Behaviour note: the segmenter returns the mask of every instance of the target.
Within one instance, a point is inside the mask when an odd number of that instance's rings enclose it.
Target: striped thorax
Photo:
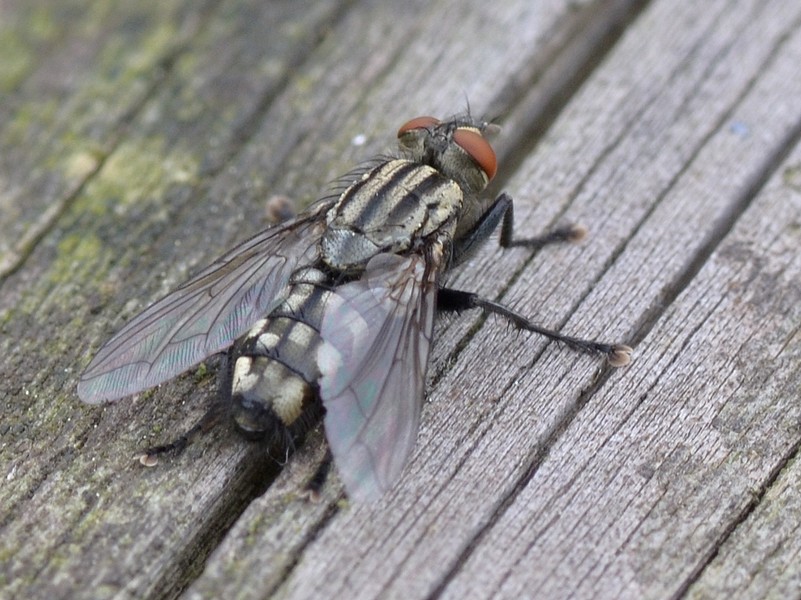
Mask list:
[[[357,272],[374,256],[382,252],[401,253],[411,248],[415,240],[428,236],[454,223],[462,208],[463,194],[458,185],[431,167],[415,163],[409,160],[398,159],[383,163],[366,173],[346,190],[329,213],[328,226],[321,243],[323,261],[331,268],[342,273]]]

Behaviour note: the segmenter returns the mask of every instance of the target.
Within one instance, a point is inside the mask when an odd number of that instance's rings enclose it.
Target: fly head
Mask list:
[[[479,194],[493,178],[497,170],[497,162],[495,153],[485,135],[492,131],[492,126],[485,122],[474,119],[468,115],[443,121],[428,116],[418,117],[407,122],[398,131],[399,144],[410,159],[431,166],[459,185],[467,196],[473,196]]]

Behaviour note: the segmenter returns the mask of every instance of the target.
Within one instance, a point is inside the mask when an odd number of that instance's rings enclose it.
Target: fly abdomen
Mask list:
[[[320,374],[316,359],[316,352],[320,342],[319,329],[324,307],[329,293],[326,287],[319,285],[326,282],[326,275],[315,268],[304,268],[293,274],[289,293],[285,300],[265,318],[256,323],[249,333],[240,340],[235,347],[232,386],[233,417],[238,427],[248,434],[263,437],[283,437],[286,432],[294,433],[320,417],[321,410],[317,384]]]

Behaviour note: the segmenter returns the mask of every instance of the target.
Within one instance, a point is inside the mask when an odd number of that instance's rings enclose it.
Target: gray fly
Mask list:
[[[563,228],[541,238],[513,240],[512,198],[504,193],[488,204],[478,198],[496,172],[496,158],[487,136],[495,127],[466,115],[440,121],[430,116],[413,119],[399,129],[400,158],[383,158],[348,176],[343,193],[320,200],[306,212],[266,230],[228,252],[196,276],[134,318],[100,349],[81,377],[77,394],[88,404],[115,400],[165,382],[215,353],[228,352],[220,396],[239,429],[247,435],[290,443],[322,417],[334,462],[352,499],[371,500],[380,497],[398,478],[414,446],[420,418],[435,312],[478,308],[500,315],[518,328],[538,333],[581,351],[604,355],[614,367],[629,363],[631,347],[573,338],[538,326],[511,309],[470,292],[446,288],[442,283],[443,272],[464,261],[500,224],[500,245],[534,247],[577,236],[577,228]],[[152,450],[151,455],[181,445],[172,444]]]

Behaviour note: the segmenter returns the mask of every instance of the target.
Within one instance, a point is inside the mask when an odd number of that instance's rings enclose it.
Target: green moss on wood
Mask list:
[[[163,197],[170,186],[177,184],[192,183],[197,175],[197,162],[190,154],[165,153],[165,140],[155,137],[129,140],[120,145],[109,157],[96,177],[91,181],[78,201],[80,208],[98,216],[106,214],[110,209],[125,212],[126,207],[142,201],[156,200]]]

